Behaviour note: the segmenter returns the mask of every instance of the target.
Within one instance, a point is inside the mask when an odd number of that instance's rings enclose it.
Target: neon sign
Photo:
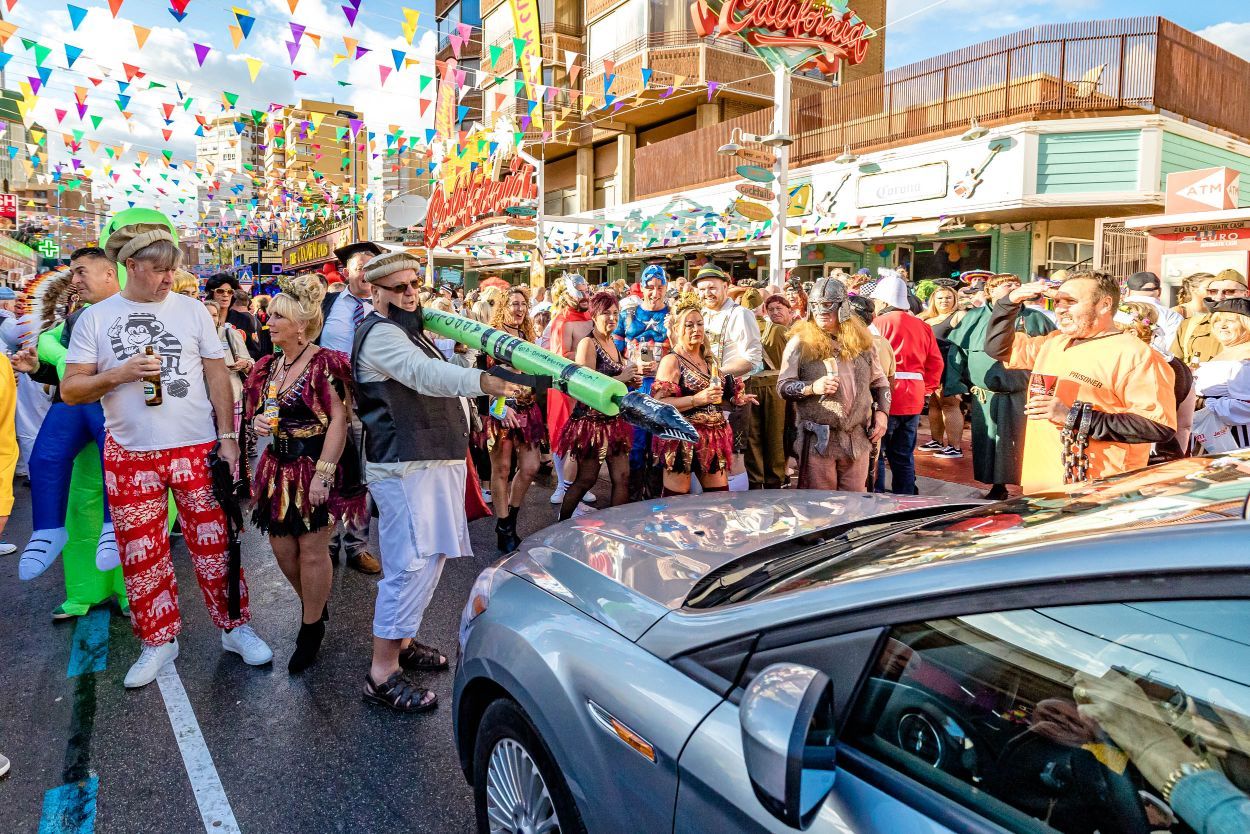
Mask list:
[[[869,41],[876,33],[850,8],[837,9],[835,0],[693,0],[691,11],[695,29],[702,37],[736,35],[748,44],[770,66],[784,65],[791,70],[797,70],[811,63],[824,74],[836,73],[841,63],[858,64],[866,57]]]
[[[478,218],[500,214],[509,207],[528,199],[538,199],[534,167],[518,158],[513,161],[510,171],[498,181],[491,179],[488,165],[480,165],[458,179],[450,194],[436,188],[430,200],[425,221],[425,238],[427,246],[437,246],[448,233],[456,229],[472,225]]]

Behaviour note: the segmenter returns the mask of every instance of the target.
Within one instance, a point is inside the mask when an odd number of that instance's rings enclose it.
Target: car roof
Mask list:
[[[1100,578],[1195,573],[1250,575],[1250,554],[1244,510],[1250,490],[1250,451],[1217,457],[1192,458],[1134,472],[1061,493],[1037,495],[972,510],[933,522],[940,531],[924,543],[926,525],[870,542],[837,566],[778,584],[776,588],[744,602],[700,610],[685,608],[673,611],[649,630],[639,643],[663,658],[748,633],[859,610],[962,593]],[[976,520],[1001,519],[1015,510],[1019,522],[1007,529],[978,528]],[[963,523],[968,529],[950,537],[942,528]],[[1246,585],[1240,581],[1228,589],[1234,595],[1245,595]],[[1003,608],[1021,606],[1014,599]]]

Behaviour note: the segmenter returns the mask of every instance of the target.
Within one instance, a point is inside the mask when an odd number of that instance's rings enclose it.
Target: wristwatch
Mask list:
[[[1181,765],[1168,776],[1162,788],[1163,799],[1170,804],[1172,792],[1177,784],[1185,777],[1204,771],[1212,770],[1212,766],[1208,761],[1201,760],[1193,762],[1187,762]]]
[[[225,432],[219,433],[218,438],[220,440],[232,440],[237,441],[239,438],[239,433],[234,431],[229,432]]]

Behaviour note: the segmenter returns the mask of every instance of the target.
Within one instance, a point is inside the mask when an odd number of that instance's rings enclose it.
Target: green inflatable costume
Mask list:
[[[115,594],[124,613],[128,608],[121,567],[106,571],[98,570],[95,563],[96,546],[103,523],[103,476],[98,449],[92,444],[80,451],[75,459],[70,489],[66,525],[69,537],[62,554],[67,599],[53,614],[59,618],[85,615],[92,606],[104,602]],[[168,226],[177,242],[177,233],[168,217],[153,209],[133,208],[116,214],[100,233],[99,245],[103,248],[114,231],[138,223],[158,223]],[[38,353],[41,360],[55,366],[59,377],[63,376],[67,347],[60,342],[64,324],[60,324],[39,336]],[[119,285],[125,287],[126,275],[123,265],[117,265]],[[176,512],[171,500],[170,517],[172,526]]]

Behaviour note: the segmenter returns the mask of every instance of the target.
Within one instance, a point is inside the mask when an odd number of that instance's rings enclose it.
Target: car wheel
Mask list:
[[[479,725],[474,752],[474,792],[477,827],[480,834],[556,834],[585,834],[586,830],[566,783],[526,713],[513,701],[501,699],[492,703],[486,710]]]

